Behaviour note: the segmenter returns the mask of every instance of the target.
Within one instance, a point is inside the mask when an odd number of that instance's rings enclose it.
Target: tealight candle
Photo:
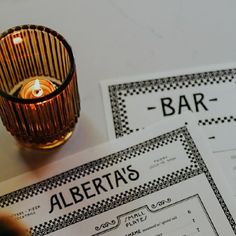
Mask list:
[[[39,76],[38,77],[34,77],[30,79],[24,81],[24,85],[21,88],[19,92],[19,97],[25,99],[30,99],[39,98],[47,95],[53,92],[56,88],[56,87],[47,77]]]
[[[10,29],[0,35],[0,115],[3,123],[19,143],[27,147],[45,149],[56,147],[64,143],[72,134],[80,114],[80,100],[78,91],[76,69],[73,54],[71,48],[64,38],[56,32],[43,26],[25,25]]]

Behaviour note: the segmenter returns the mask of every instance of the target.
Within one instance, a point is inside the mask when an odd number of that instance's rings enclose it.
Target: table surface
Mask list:
[[[49,151],[36,151],[20,148],[0,122],[0,181],[5,180],[55,161],[65,158],[80,151],[98,144],[108,141],[103,103],[101,94],[100,81],[119,78],[125,76],[129,76],[189,69],[199,67],[232,63],[236,62],[236,52],[235,48],[236,36],[236,16],[235,12],[236,6],[236,0],[217,1],[213,0],[178,0],[174,1],[164,0],[102,0],[98,1],[86,0],[39,0],[0,0],[0,32],[17,25],[28,24],[45,25],[61,33],[68,41],[72,47],[77,65],[78,79],[82,110],[80,118],[73,135],[69,141],[59,148]]]

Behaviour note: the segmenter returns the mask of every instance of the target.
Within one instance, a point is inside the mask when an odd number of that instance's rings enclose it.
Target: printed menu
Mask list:
[[[9,213],[18,220],[23,221],[29,228],[29,232],[34,236],[49,235],[120,235],[128,236],[139,235],[172,236],[235,235],[236,231],[234,201],[226,182],[212,159],[211,153],[206,146],[206,140],[199,130],[193,124],[190,115],[185,114],[185,116],[166,120],[147,129],[90,149],[44,167],[36,171],[31,172],[7,181],[0,184],[0,209]]]
[[[215,159],[221,167],[235,195],[236,195],[236,146],[235,142],[236,138],[236,109],[235,105],[236,93],[236,69],[225,69],[221,70],[213,70],[199,73],[179,72],[171,74],[153,75],[147,75],[131,78],[127,78],[104,81],[102,84],[103,95],[109,134],[110,138],[118,138],[139,130],[158,121],[172,116],[179,115],[187,111],[193,112],[197,118],[197,124],[204,130],[214,154]]]

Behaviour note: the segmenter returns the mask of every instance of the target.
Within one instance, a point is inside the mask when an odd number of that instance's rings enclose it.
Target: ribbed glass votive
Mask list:
[[[28,147],[45,149],[54,147],[63,143],[70,137],[75,126],[80,113],[80,100],[78,90],[75,64],[71,48],[64,38],[56,32],[43,26],[27,25],[15,27],[1,34],[0,39],[0,115],[3,123],[7,129],[19,142]]]

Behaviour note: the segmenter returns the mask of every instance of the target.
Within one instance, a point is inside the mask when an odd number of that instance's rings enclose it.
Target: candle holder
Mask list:
[[[75,64],[71,48],[64,38],[55,31],[43,26],[28,25],[14,27],[0,35],[0,116],[4,125],[7,129],[19,142],[25,146],[33,148],[48,149],[61,145],[70,137],[77,122],[80,112],[80,100],[78,90]]]

